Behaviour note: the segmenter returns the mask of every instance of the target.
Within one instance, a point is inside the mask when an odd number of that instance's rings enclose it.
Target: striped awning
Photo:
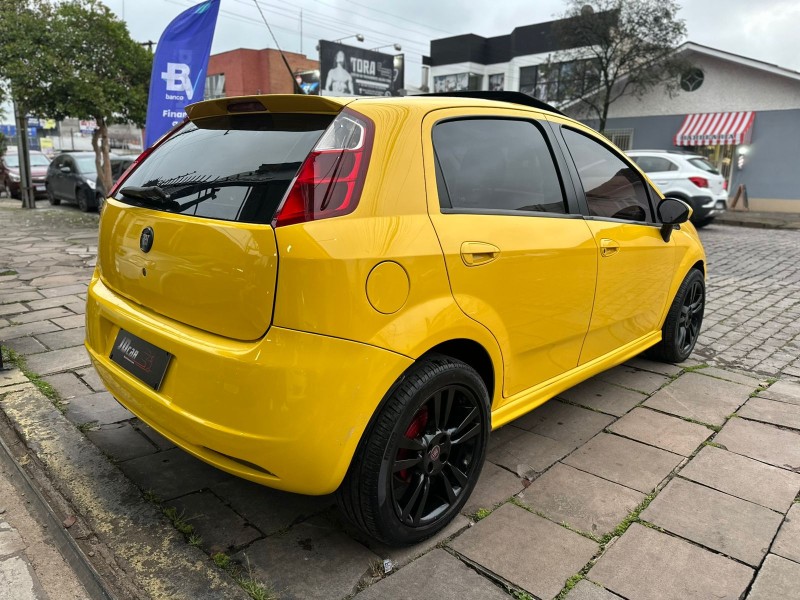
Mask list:
[[[706,113],[691,114],[687,116],[674,138],[674,145],[679,146],[732,145],[749,143],[755,114],[753,111],[746,112]]]

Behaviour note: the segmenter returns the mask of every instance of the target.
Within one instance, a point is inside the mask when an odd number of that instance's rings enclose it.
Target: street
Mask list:
[[[0,390],[0,409],[86,525],[75,529],[81,548],[104,547],[93,560],[115,560],[97,569],[124,581],[117,590],[137,590],[141,597],[326,599],[361,598],[553,598],[614,600],[737,598],[767,599],[796,597],[800,573],[800,232],[712,225],[700,231],[708,257],[708,298],[703,329],[694,355],[682,365],[659,364],[639,357],[577,386],[493,434],[481,479],[461,515],[439,535],[411,548],[388,548],[366,538],[345,522],[330,497],[308,497],[274,491],[225,474],[183,452],[120,406],[103,388],[83,349],[85,292],[95,264],[98,215],[67,206],[20,210],[18,202],[0,198],[0,345],[21,357],[32,383],[17,378]]]

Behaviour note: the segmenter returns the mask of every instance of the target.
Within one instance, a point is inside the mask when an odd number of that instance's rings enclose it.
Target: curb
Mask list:
[[[117,596],[108,593],[108,584],[99,584],[104,594],[92,598],[113,600],[117,597],[144,599],[165,597],[190,600],[209,600],[218,598],[245,599],[250,597],[241,588],[215,566],[204,552],[188,545],[157,507],[143,499],[140,492],[114,464],[57,410],[50,400],[30,385],[14,386],[6,394],[0,387],[0,408],[23,443],[46,473],[47,477],[71,506],[88,538],[96,537],[94,546],[107,562],[108,573],[122,589]],[[65,530],[57,517],[53,529],[61,531],[76,547],[81,542]]]
[[[46,526],[59,552],[75,574],[81,585],[92,600],[117,600],[117,596],[111,591],[101,576],[88,559],[76,542],[65,529],[62,522],[57,516],[37,487],[22,467],[14,458],[10,450],[2,438],[0,438],[0,463],[9,470],[18,475],[18,487],[22,487],[27,499],[31,500],[31,509],[40,522]]]

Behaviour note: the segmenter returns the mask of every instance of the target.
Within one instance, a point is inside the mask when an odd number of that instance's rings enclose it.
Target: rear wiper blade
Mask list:
[[[132,186],[128,186],[121,189],[120,192],[123,196],[133,199],[141,201],[145,204],[156,207],[173,208],[180,205],[173,200],[170,195],[158,186],[148,186],[142,187]]]

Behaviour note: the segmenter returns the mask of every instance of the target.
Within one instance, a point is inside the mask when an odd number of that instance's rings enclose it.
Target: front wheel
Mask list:
[[[702,228],[710,224],[714,221],[714,217],[707,217],[707,218],[696,220],[698,221],[693,221],[693,225],[698,229]]]
[[[47,198],[50,205],[55,206],[60,205],[61,199],[56,198],[50,186],[46,186],[46,192]]]
[[[405,373],[362,438],[347,474],[337,493],[339,505],[351,521],[369,535],[391,545],[413,544],[433,535],[442,529],[458,514],[475,486],[484,461],[490,428],[489,397],[485,384],[475,370],[463,362],[441,355],[430,355],[422,358]]]
[[[681,362],[687,359],[693,351],[700,333],[704,313],[705,295],[705,282],[702,272],[696,269],[691,269],[681,284],[673,301],[662,329],[662,341],[648,351],[649,357],[665,362]]]
[[[89,212],[94,206],[93,202],[94,200],[94,194],[89,190],[85,188],[80,188],[76,190],[76,198],[79,209],[83,212]]]

